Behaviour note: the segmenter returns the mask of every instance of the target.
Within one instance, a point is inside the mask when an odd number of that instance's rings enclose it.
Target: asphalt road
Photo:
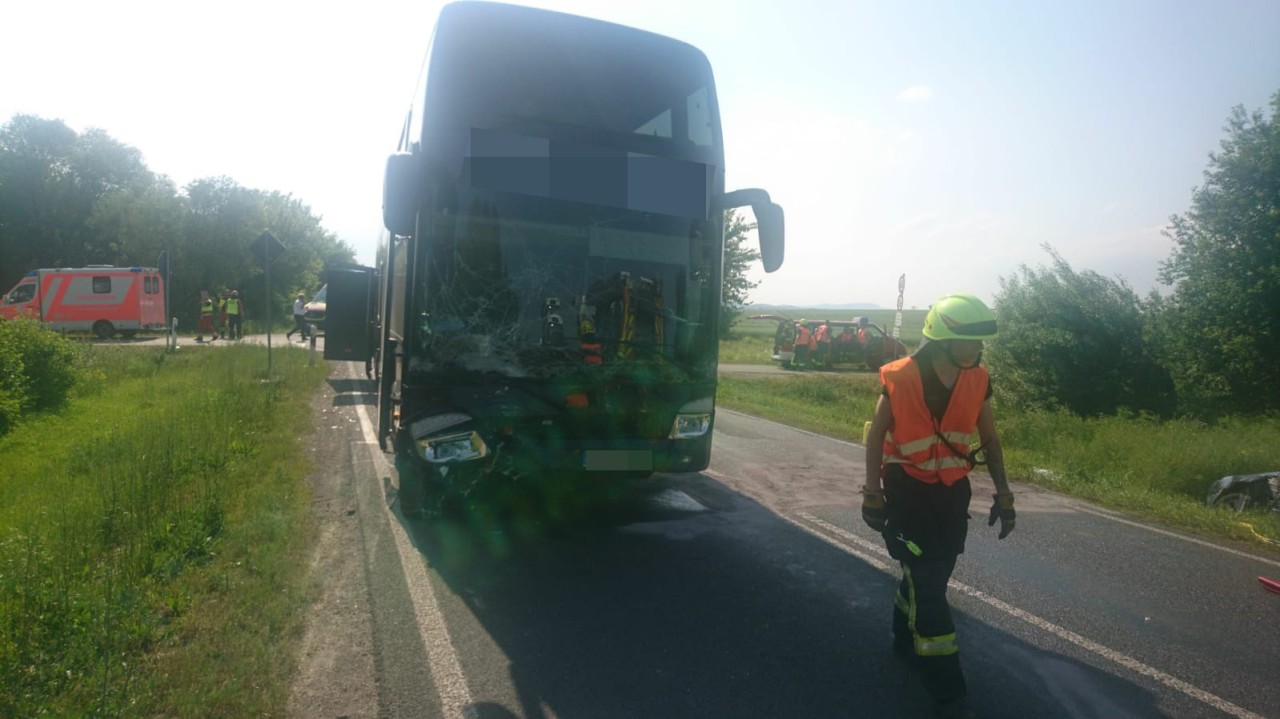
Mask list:
[[[322,529],[314,563],[325,588],[310,623],[290,707],[291,716],[527,718],[628,717],[924,717],[930,709],[915,675],[889,652],[891,603],[898,579],[879,540],[858,518],[856,492],[863,476],[861,447],[728,411],[717,414],[712,467],[704,473],[662,476],[652,495],[566,522],[548,523],[529,539],[494,528],[403,521],[398,513],[389,458],[372,441],[373,395],[360,367],[343,363],[315,405],[315,509]],[[1167,531],[1032,487],[1018,486],[1019,528],[1004,542],[977,520],[950,592],[974,706],[983,717],[1255,717],[1280,715],[1280,599],[1259,589],[1257,575],[1280,576],[1280,562]],[[975,520],[989,507],[989,483],[975,477]]]

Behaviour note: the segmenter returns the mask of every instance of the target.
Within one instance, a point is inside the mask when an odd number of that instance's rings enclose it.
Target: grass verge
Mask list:
[[[1238,514],[1203,506],[1206,492],[1214,480],[1226,475],[1270,471],[1280,468],[1280,418],[1228,418],[1212,426],[1188,420],[1162,421],[1136,416],[1084,419],[1065,412],[1013,413],[996,406],[995,413],[1010,479],[1035,484],[1180,529],[1224,539],[1240,541],[1280,554],[1280,514],[1257,511]],[[854,375],[759,377],[721,377],[717,397],[719,405],[849,441],[860,442],[864,423],[871,418],[879,391],[878,376],[869,373]]]
[[[86,355],[86,379],[65,411],[29,420],[0,442],[0,656],[0,716],[277,716],[283,713],[293,666],[294,642],[312,595],[306,558],[312,541],[308,496],[303,480],[307,467],[299,441],[311,428],[310,400],[328,366],[308,367],[305,351],[275,351],[272,378],[265,377],[265,348],[230,347],[177,354],[138,348],[94,348]]]

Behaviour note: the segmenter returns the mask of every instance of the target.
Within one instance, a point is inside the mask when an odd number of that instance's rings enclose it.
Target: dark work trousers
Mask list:
[[[954,624],[946,595],[948,582],[955,568],[958,556],[963,553],[968,526],[968,506],[971,495],[970,481],[965,477],[948,487],[940,483],[927,484],[909,476],[898,465],[890,465],[883,480],[888,517],[884,537],[891,556],[900,562],[904,574],[895,599],[893,619],[895,649],[913,659],[934,702],[945,702],[965,696],[967,692],[960,662]]]
[[[287,337],[291,337],[294,332],[298,332],[303,340],[307,339],[307,335],[304,320],[305,315],[296,314],[293,315],[295,322],[295,327],[287,333]]]

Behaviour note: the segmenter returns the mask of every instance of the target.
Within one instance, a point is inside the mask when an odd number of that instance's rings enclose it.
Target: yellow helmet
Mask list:
[[[943,297],[933,304],[926,317],[923,332],[924,336],[931,340],[963,339],[972,340],[987,340],[997,336],[997,327],[995,315],[982,301],[973,295],[963,294],[952,294]]]

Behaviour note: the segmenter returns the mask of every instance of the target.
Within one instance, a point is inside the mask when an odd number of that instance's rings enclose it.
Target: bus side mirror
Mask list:
[[[761,189],[744,189],[726,193],[720,201],[723,210],[746,206],[750,206],[755,216],[762,263],[766,272],[773,272],[783,265],[785,244],[784,213],[782,207],[771,201],[767,192]]]
[[[782,207],[772,202],[765,204],[756,204],[752,206],[756,219],[761,258],[765,271],[770,273],[775,271],[783,264],[785,247],[784,240],[784,213]]]
[[[386,165],[384,180],[383,205],[384,226],[394,235],[410,236],[415,234],[417,208],[420,191],[421,166],[416,155],[405,153],[397,153],[389,156]]]

